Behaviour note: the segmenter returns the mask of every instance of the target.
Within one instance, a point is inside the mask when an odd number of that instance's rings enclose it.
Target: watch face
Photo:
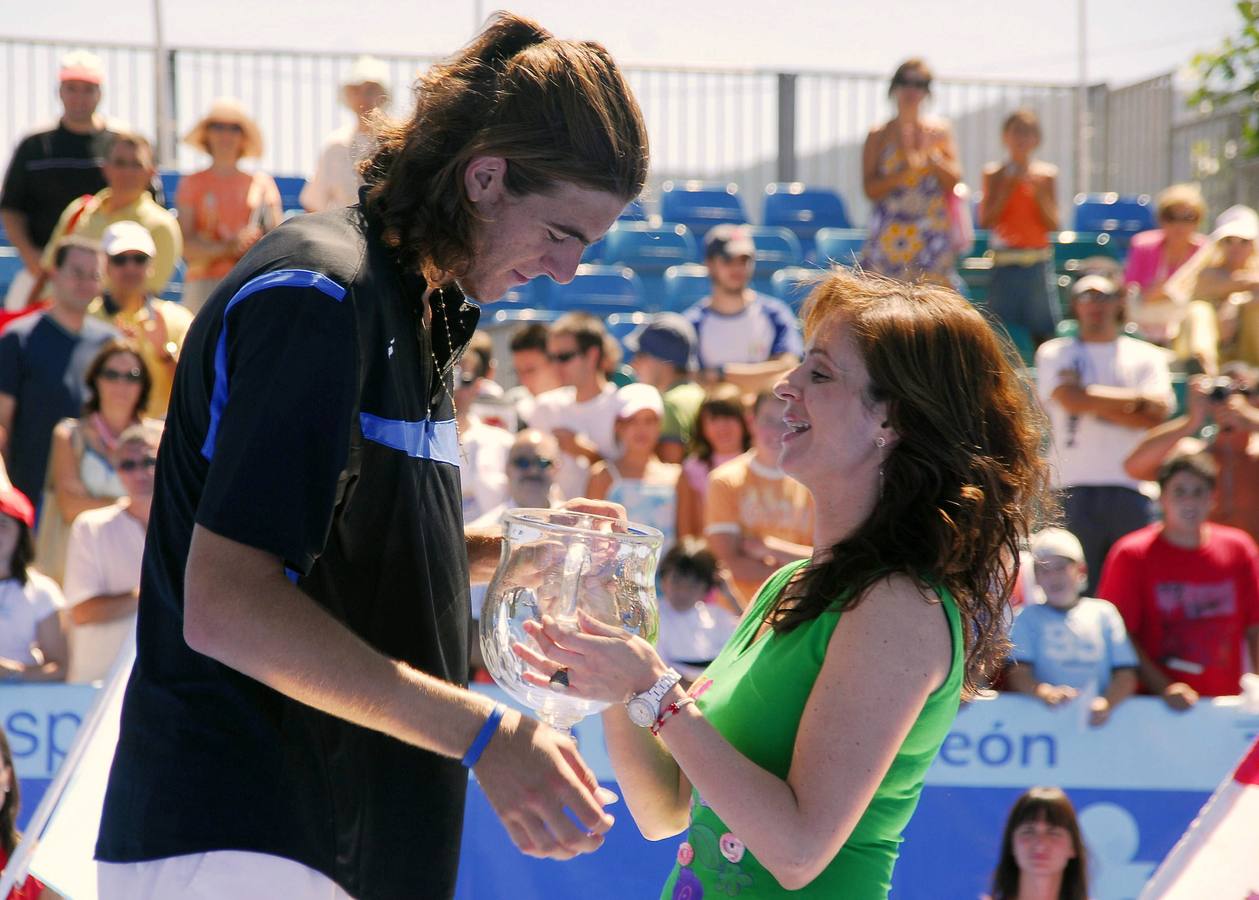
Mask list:
[[[651,702],[640,696],[631,699],[627,704],[627,712],[632,722],[639,727],[649,727],[654,723],[656,714]]]

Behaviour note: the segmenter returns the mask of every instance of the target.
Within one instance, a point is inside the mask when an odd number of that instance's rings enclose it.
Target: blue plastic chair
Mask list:
[[[866,229],[857,229],[823,228],[816,235],[816,262],[825,265],[834,263],[848,266],[854,265],[858,259],[867,237]]]
[[[771,281],[773,294],[791,307],[794,311],[798,311],[812,290],[826,274],[826,270],[810,267],[789,267],[780,270],[774,274]]]
[[[176,192],[182,175],[179,171],[171,170],[160,170],[159,176],[166,206],[173,210],[176,206]]]
[[[306,178],[299,176],[273,176],[281,196],[281,205],[283,209],[301,208],[300,194],[306,182]]]
[[[567,284],[560,284],[549,279],[539,279],[539,287],[547,308],[562,312],[577,310],[603,315],[618,312],[640,312],[644,305],[644,291],[641,281],[630,268],[622,265],[583,265],[579,266],[573,280]]]
[[[1097,194],[1078,194],[1074,199],[1074,227],[1077,232],[1097,232],[1111,234],[1117,241],[1124,250],[1133,234],[1156,227],[1155,208],[1149,195],[1121,195],[1114,193]]]
[[[767,293],[772,291],[771,279],[774,273],[789,266],[799,266],[805,264],[805,257],[798,240],[789,229],[773,226],[753,226],[748,228],[755,247],[755,268],[753,285],[756,290]]]
[[[1072,268],[1071,264],[1080,260],[1099,256],[1117,259],[1119,254],[1115,242],[1110,233],[1063,231],[1049,235],[1054,252],[1055,269],[1061,273]]]
[[[814,253],[816,233],[823,228],[851,228],[852,224],[842,196],[833,190],[826,188],[809,187],[799,182],[769,184],[766,188],[762,218],[764,225],[784,227],[791,230],[807,253]]]
[[[647,322],[651,313],[639,312],[613,313],[607,316],[604,322],[607,331],[619,342],[626,357],[633,355],[625,345],[626,338],[639,327]]]
[[[695,239],[687,227],[679,224],[656,225],[646,221],[617,221],[603,239],[602,261],[607,264],[619,264],[631,267],[639,276],[662,275],[670,266],[699,261],[699,250]]]
[[[679,312],[689,308],[711,293],[711,284],[707,267],[699,264],[689,263],[671,267],[665,273],[663,278],[665,299],[663,305],[663,309]]]
[[[25,266],[15,247],[10,246],[0,247],[0,300],[4,297],[13,281]]]
[[[698,181],[666,181],[661,188],[660,199],[660,214],[663,222],[685,224],[692,232],[701,245],[708,230],[715,225],[723,223],[745,224],[749,221],[735,185]]]
[[[618,217],[618,221],[646,221],[648,218],[642,198],[640,197],[630,202],[623,210]]]

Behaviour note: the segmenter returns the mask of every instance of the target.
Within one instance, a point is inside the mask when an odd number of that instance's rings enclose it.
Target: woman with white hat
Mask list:
[[[1210,305],[1216,314],[1203,330],[1216,329],[1216,334],[1206,336],[1218,340],[1218,361],[1240,360],[1250,365],[1259,365],[1259,305],[1254,301],[1259,288],[1259,215],[1251,208],[1238,205],[1229,208],[1219,215],[1208,243],[1167,281],[1167,292],[1175,302],[1190,305],[1195,301]],[[1189,334],[1184,339],[1197,345],[1204,343],[1202,336]],[[1216,360],[1210,360],[1205,367],[1210,375],[1216,371]],[[1192,317],[1182,327],[1182,331],[1192,323]]]
[[[263,233],[278,224],[283,217],[279,189],[269,174],[243,172],[239,166],[241,158],[262,156],[263,144],[260,129],[237,100],[221,97],[183,139],[186,143],[211,155],[211,167],[181,179],[175,196],[184,240],[184,257],[187,263],[183,302],[195,314],[219,282]]]
[[[343,102],[357,116],[354,125],[337,130],[329,136],[321,153],[315,173],[302,190],[299,201],[308,212],[315,212],[352,205],[358,202],[358,189],[362,182],[356,167],[374,145],[374,114],[388,103],[388,66],[382,61],[370,56],[359,56],[342,84]]]

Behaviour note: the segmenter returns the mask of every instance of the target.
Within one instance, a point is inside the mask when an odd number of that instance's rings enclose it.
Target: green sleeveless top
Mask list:
[[[959,708],[964,669],[963,635],[957,605],[948,590],[936,587],[954,641],[952,663],[946,682],[931,694],[850,837],[824,871],[803,890],[788,892],[754,857],[694,790],[692,794],[689,830],[661,896],[663,900],[694,900],[735,897],[750,900],[769,898],[840,898],[859,900],[887,897],[904,829],[917,805],[926,773],[945,738]],[[753,642],[766,613],[792,576],[807,560],[783,567],[765,583],[736,632],[702,678],[711,682],[696,701],[709,723],[741,753],[766,770],[785,780],[788,776],[799,723],[841,613],[833,609],[783,635],[770,630]]]

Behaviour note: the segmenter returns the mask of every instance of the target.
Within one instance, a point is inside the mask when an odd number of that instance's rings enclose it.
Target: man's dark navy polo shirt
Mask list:
[[[249,850],[290,858],[326,874],[356,898],[448,898],[454,893],[466,781],[461,764],[316,711],[188,648],[183,637],[183,582],[193,525],[278,556],[303,591],[378,651],[452,683],[464,683],[467,669],[468,585],[454,416],[448,388],[451,367],[471,336],[479,313],[453,289],[435,293],[432,331],[422,325],[423,280],[402,271],[373,223],[356,207],[293,219],[263,239],[229,275],[194,321],[182,352],[163,440],[142,573],[136,664],[125,696],[120,739],[109,782],[96,856],[105,861],[128,862],[217,850]]]

